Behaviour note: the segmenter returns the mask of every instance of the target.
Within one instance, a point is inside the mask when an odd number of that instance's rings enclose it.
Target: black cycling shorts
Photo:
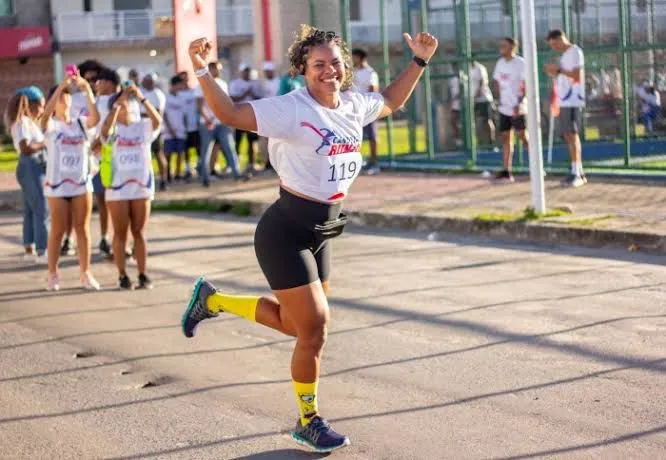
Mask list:
[[[330,239],[342,233],[345,219],[341,212],[341,203],[328,204],[311,201],[294,195],[281,188],[279,199],[264,212],[255,230],[254,242],[255,252],[260,266],[272,290],[284,290],[309,284],[317,280],[325,281],[329,280],[331,269],[331,244]]]

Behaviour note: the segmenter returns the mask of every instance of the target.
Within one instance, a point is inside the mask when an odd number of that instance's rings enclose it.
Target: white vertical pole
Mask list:
[[[529,154],[532,203],[536,213],[542,213],[546,211],[543,168],[543,157],[540,116],[540,100],[539,95],[537,50],[536,41],[534,0],[521,0],[521,22],[522,42],[526,67],[526,94],[528,102],[527,123],[527,131],[529,135]]]

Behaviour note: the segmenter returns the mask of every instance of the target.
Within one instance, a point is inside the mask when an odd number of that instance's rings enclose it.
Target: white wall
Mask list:
[[[379,0],[360,0],[360,13],[361,21],[380,24]],[[389,24],[397,24],[401,23],[401,0],[385,0],[386,4],[386,19]]]
[[[149,56],[150,48],[112,48],[81,50],[64,50],[62,54],[62,65],[77,64],[89,58],[95,58],[105,65],[118,71],[124,80],[127,76],[127,72],[132,68],[137,69],[141,75],[151,72],[157,73],[164,82],[168,82],[168,80],[175,72],[172,49],[168,48],[155,50],[159,53],[154,57]],[[242,61],[254,65],[252,43],[233,47],[229,62],[223,61],[224,66],[223,77],[227,81],[237,75],[237,68]]]

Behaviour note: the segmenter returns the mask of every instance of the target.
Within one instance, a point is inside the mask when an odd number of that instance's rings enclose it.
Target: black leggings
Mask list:
[[[288,289],[309,284],[319,279],[323,282],[329,279],[331,268],[331,241],[322,240],[314,229],[318,225],[335,220],[340,216],[341,203],[331,204],[318,203],[298,197],[280,188],[280,198],[269,207],[262,216],[256,228],[254,239],[255,252],[261,268],[272,290]]]

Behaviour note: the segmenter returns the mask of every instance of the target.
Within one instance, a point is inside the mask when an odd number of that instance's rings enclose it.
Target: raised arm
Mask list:
[[[408,67],[389,85],[381,92],[384,97],[384,108],[378,118],[386,117],[400,109],[412,94],[418,81],[424,72],[424,67],[422,67],[412,60]],[[403,36],[409,47],[416,57],[428,62],[435,52],[438,46],[438,40],[430,34],[424,33],[418,33],[414,39],[406,32]]]
[[[253,109],[248,103],[235,103],[220,87],[215,81],[213,77],[206,71],[202,76],[200,72],[207,70],[207,60],[212,48],[210,43],[205,37],[191,42],[189,49],[189,54],[195,71],[199,74],[198,78],[203,96],[211,110],[222,123],[229,126],[246,131],[251,131],[256,132],[257,128],[257,124]]]
[[[87,108],[89,115],[87,119],[87,128],[89,129],[94,127],[98,125],[100,118],[99,112],[96,106],[95,101],[94,95],[92,89],[89,84],[85,79],[80,76],[74,77],[74,82],[79,89],[84,95],[86,99]]]
[[[149,119],[151,120],[153,130],[157,130],[159,128],[162,121],[162,117],[159,112],[146,98],[141,91],[138,86],[132,84],[127,90],[130,96],[134,96],[137,100],[138,99],[145,109]]]
[[[39,125],[42,131],[45,132],[48,126],[48,122],[54,114],[57,102],[61,95],[63,90],[71,83],[71,79],[67,78],[60,83],[45,105],[44,111],[39,120]]]

